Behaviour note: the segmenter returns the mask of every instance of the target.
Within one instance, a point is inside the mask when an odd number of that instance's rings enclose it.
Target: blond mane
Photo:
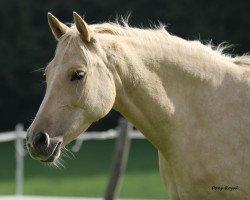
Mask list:
[[[104,34],[111,35],[119,37],[135,37],[144,38],[140,40],[145,42],[145,38],[146,39],[151,41],[157,39],[165,38],[171,36],[172,36],[166,29],[166,25],[160,23],[158,26],[154,25],[150,28],[136,28],[132,27],[128,24],[128,20],[122,18],[121,22],[107,22],[98,24],[94,24],[90,25],[93,31],[98,34]],[[225,53],[225,51],[232,48],[232,45],[228,45],[228,44],[223,42],[217,46],[213,45],[211,41],[208,43],[203,43],[199,40],[192,41],[188,41],[195,48],[206,50],[211,52],[212,51],[218,55],[221,55],[229,61],[239,66],[244,67],[250,67],[250,54],[245,54],[241,56]],[[76,37],[78,32],[76,28],[75,24],[71,24],[70,29],[67,33],[63,38],[65,39],[69,36],[73,38],[74,43],[79,44],[79,39],[80,38]]]

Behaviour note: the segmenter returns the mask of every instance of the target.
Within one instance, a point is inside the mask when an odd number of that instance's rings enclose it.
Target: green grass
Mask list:
[[[68,196],[78,196],[101,197],[105,192],[111,165],[114,146],[114,140],[109,140],[107,141],[88,141],[83,144],[81,150],[75,154],[75,159],[65,159],[66,165],[66,169],[58,169],[46,166],[39,162],[32,160],[28,154],[25,158],[25,170],[24,195],[45,195]],[[121,197],[132,198],[166,199],[167,195],[164,190],[162,182],[159,174],[158,165],[158,159],[157,152],[151,144],[145,140],[133,140],[131,146],[128,164],[125,176],[123,182],[120,194]],[[14,180],[15,176],[15,155],[13,142],[6,143],[0,143],[1,168],[0,173],[0,195],[9,195],[15,193],[15,184]]]

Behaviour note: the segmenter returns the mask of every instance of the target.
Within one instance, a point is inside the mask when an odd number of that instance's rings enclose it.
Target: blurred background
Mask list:
[[[168,31],[176,35],[190,40],[199,39],[203,41],[212,40],[215,45],[227,40],[230,44],[235,44],[234,48],[229,51],[234,54],[241,54],[250,50],[250,0],[235,1],[221,0],[125,0],[73,0],[69,1],[57,0],[38,0],[34,1],[30,0],[0,0],[0,7],[1,29],[0,34],[0,87],[1,91],[0,108],[2,115],[0,115],[0,131],[11,130],[19,122],[24,123],[27,128],[34,117],[42,100],[45,90],[43,72],[37,70],[44,67],[53,57],[56,46],[56,42],[53,37],[48,27],[47,20],[47,12],[50,11],[63,22],[72,22],[72,11],[76,11],[80,14],[85,16],[87,23],[97,23],[107,21],[113,21],[118,16],[125,16],[131,12],[130,22],[131,26],[149,27],[150,24],[160,21],[168,25]],[[95,130],[107,129],[114,126],[117,122],[116,118],[118,114],[112,113],[107,120],[102,120],[99,124],[94,126]]]
[[[48,27],[47,20],[47,11],[51,12],[63,22],[72,22],[72,12],[76,10],[79,14],[85,15],[85,19],[89,24],[115,20],[117,16],[126,16],[131,13],[130,21],[131,26],[147,27],[159,21],[167,25],[167,30],[173,34],[189,40],[200,40],[204,42],[211,40],[217,45],[224,41],[236,45],[227,52],[240,55],[250,51],[250,0],[237,1],[221,0],[113,0],[74,0],[68,1],[64,0],[0,0],[0,17],[1,21],[0,36],[0,112],[0,132],[13,130],[16,124],[21,122],[27,128],[36,114],[45,92],[43,72],[39,70],[44,67],[53,57],[56,46],[56,43]],[[75,196],[99,196],[103,193],[112,156],[114,141],[94,142],[86,143],[79,153],[79,157],[70,161],[66,170],[51,169],[31,160],[26,156],[25,169],[26,180],[24,190],[26,194],[38,194]],[[158,172],[157,153],[153,147],[146,141],[134,141],[132,145],[131,154],[129,160],[127,173],[121,195],[126,197],[151,198],[166,198]],[[1,167],[5,170],[0,170],[0,194],[14,194],[14,171],[15,165],[13,143],[0,143]],[[112,111],[107,117],[90,127],[90,131],[106,130],[117,126],[118,113]],[[56,187],[53,181],[57,181],[58,189],[50,190],[51,186]],[[36,182],[43,186],[38,187]],[[64,187],[65,182],[70,183]],[[149,190],[153,185],[155,189]],[[145,193],[144,197],[141,193]]]

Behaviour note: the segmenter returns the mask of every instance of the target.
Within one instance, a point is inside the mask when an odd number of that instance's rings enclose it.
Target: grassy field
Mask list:
[[[25,170],[24,195],[45,195],[68,196],[77,196],[100,197],[104,194],[108,179],[114,146],[114,140],[109,140],[107,141],[88,141],[84,143],[80,151],[76,153],[74,159],[65,159],[66,165],[66,169],[57,169],[46,166],[39,162],[33,160],[27,155],[25,158]],[[131,146],[129,160],[120,195],[120,197],[133,198],[163,199],[167,199],[167,195],[164,190],[162,182],[160,178],[158,167],[158,159],[157,152],[151,144],[145,140],[133,140]],[[7,143],[0,143],[1,166],[0,175],[0,195],[5,195],[14,194],[15,190],[15,184],[14,180],[15,174],[15,155],[13,142],[9,142]]]

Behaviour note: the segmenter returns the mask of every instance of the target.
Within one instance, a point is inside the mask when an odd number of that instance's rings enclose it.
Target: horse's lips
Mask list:
[[[43,160],[39,160],[42,162],[53,162],[55,159],[57,155],[60,150],[60,148],[61,142],[58,142],[52,153],[48,158],[49,159]]]

